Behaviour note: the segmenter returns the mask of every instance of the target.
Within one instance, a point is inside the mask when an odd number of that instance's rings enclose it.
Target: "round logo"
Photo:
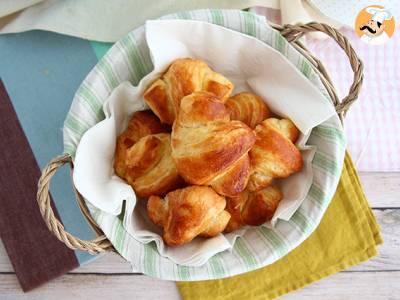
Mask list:
[[[378,5],[371,5],[361,10],[358,15],[355,22],[355,31],[362,41],[370,45],[381,45],[387,42],[394,33],[395,27],[395,21],[393,16],[391,12],[382,6]]]

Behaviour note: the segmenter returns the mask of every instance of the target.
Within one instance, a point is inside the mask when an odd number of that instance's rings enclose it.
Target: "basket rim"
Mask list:
[[[360,88],[362,83],[362,64],[351,47],[346,39],[339,32],[325,24],[315,23],[294,26],[290,25],[282,26],[272,26],[279,31],[295,49],[309,61],[310,61],[321,80],[333,102],[340,118],[342,118],[347,110],[357,97]],[[320,61],[309,52],[299,40],[304,33],[311,31],[323,31],[335,39],[348,55],[350,62],[355,73],[354,77],[355,81],[352,86],[348,95],[343,101],[339,101],[336,92],[328,74]],[[48,187],[51,177],[59,167],[66,163],[72,164],[72,155],[66,154],[51,161],[45,170],[39,182],[38,199],[39,204],[43,216],[45,216],[45,221],[50,230],[62,241],[69,247],[73,249],[79,249],[87,251],[93,254],[105,251],[115,250],[105,236],[101,235],[93,241],[84,241],[74,237],[66,232],[61,223],[55,221],[55,216],[51,214],[50,199],[44,200],[47,192],[48,195]],[[86,218],[88,218],[90,224],[96,229],[98,234],[102,234],[102,231],[96,225],[88,210],[82,197],[76,192],[78,202]],[[247,12],[239,12],[243,15]]]

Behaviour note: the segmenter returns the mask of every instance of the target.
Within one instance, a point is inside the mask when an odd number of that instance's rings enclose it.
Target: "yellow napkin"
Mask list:
[[[226,299],[271,299],[292,291],[366,260],[377,254],[376,246],[383,242],[379,232],[379,227],[365,197],[353,164],[348,154],[346,154],[344,166],[339,184],[335,195],[316,231],[303,243],[286,256],[273,264],[255,271],[225,279],[196,282],[178,282],[177,284],[183,299],[211,299],[215,300]]]

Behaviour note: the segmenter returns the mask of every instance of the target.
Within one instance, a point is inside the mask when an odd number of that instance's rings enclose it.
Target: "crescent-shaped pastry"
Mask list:
[[[170,191],[182,186],[183,181],[179,174],[171,155],[170,134],[166,133],[159,133],[161,134],[149,135],[144,137],[127,150],[126,159],[126,167],[125,178],[132,187],[138,197],[148,197],[152,195],[157,195],[162,196]]]
[[[258,96],[252,93],[247,92],[243,92],[233,96],[227,100],[225,104],[229,111],[232,120],[237,120],[241,121],[253,129],[260,123],[264,120],[269,117],[270,113],[268,108],[264,101]]]
[[[189,242],[197,236],[207,237],[211,237],[215,236],[224,230],[230,218],[230,214],[225,211],[226,202],[224,198],[216,193],[212,188],[201,186],[190,186],[185,188],[176,190],[167,194],[164,199],[157,196],[151,196],[147,204],[148,214],[151,220],[158,226],[163,227],[164,231],[163,238],[166,243],[171,246],[181,245]]]
[[[144,99],[151,109],[160,119],[164,123],[172,125],[178,112],[180,106],[180,102],[183,97],[197,91],[207,91],[212,93],[218,97],[223,103],[227,100],[233,89],[233,85],[230,81],[220,74],[215,72],[204,62],[200,60],[188,58],[174,60],[164,75],[153,83],[144,93]]]
[[[272,218],[283,196],[278,187],[274,186],[269,187],[257,192],[250,192],[246,190],[236,197],[227,199],[227,205],[226,210],[231,214],[231,218],[224,232],[231,232],[245,225],[260,226]]]
[[[264,120],[261,124],[256,126],[255,131],[257,137],[254,146],[249,153],[251,165],[251,173],[247,188],[251,191],[257,191],[262,189],[271,185],[274,178],[285,178],[296,172],[301,171],[303,164],[303,160],[300,152],[292,141],[298,138],[298,130],[290,120],[286,119],[279,120],[274,118]]]
[[[125,174],[126,164],[126,151],[136,143],[141,138],[148,135],[158,133],[167,132],[159,120],[149,109],[145,111],[139,111],[134,113],[129,121],[128,126],[121,134],[117,139],[115,154],[114,167],[116,174],[124,179]]]
[[[248,152],[254,144],[255,136],[252,130],[242,122],[230,120],[229,113],[222,102],[213,94],[205,92],[196,92],[182,99],[179,114],[173,126],[171,135],[172,139],[172,155],[181,176],[189,183],[197,185],[208,185],[213,187],[219,194],[227,196],[235,196],[245,189],[249,176],[250,168]]]

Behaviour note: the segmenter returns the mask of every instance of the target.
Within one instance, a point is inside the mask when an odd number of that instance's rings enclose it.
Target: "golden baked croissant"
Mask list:
[[[274,118],[270,118],[265,120],[255,128],[256,137],[256,141],[254,146],[249,153],[251,164],[251,173],[247,188],[251,191],[257,191],[271,185],[273,178],[285,178],[289,176],[293,173],[301,170],[303,163],[302,157],[300,152],[292,141],[296,140],[299,133],[295,126],[290,120],[284,119],[279,120]]]
[[[294,143],[296,142],[298,138],[300,133],[299,131],[292,121],[288,119],[269,118],[267,122],[269,124],[281,132],[283,135]]]
[[[145,101],[162,122],[168,124],[172,124],[178,112],[180,106],[180,102],[183,97],[197,91],[207,91],[213,93],[225,103],[233,89],[233,84],[222,75],[211,70],[207,64],[200,60],[194,59],[186,58],[184,59],[178,59],[174,61],[164,75],[153,83],[145,92],[143,97]]]
[[[163,240],[170,246],[181,245],[189,242],[197,236],[207,237],[211,237],[215,236],[224,230],[230,218],[230,214],[224,210],[226,203],[224,198],[216,193],[212,188],[201,186],[190,186],[185,188],[176,190],[167,194],[164,200],[157,196],[151,196],[147,204],[148,213],[151,220],[157,225],[164,228]]]
[[[252,93],[246,92],[242,92],[229,98],[225,104],[230,112],[230,116],[232,120],[237,120],[241,121],[253,129],[261,122],[267,118],[270,114],[269,110],[267,106],[263,100],[258,96]]]
[[[259,226],[272,218],[283,196],[278,187],[274,186],[269,187],[257,192],[250,192],[246,190],[236,197],[227,199],[227,205],[226,210],[231,214],[231,218],[224,232],[231,232],[245,225]]]
[[[250,169],[248,152],[255,142],[255,135],[249,127],[240,121],[230,121],[229,113],[222,102],[213,94],[205,92],[196,92],[182,99],[179,113],[172,129],[172,154],[180,174],[187,182],[197,185],[211,185],[220,195],[235,196],[244,190],[247,184]]]
[[[129,121],[128,126],[117,139],[115,155],[114,168],[117,175],[123,178],[125,176],[126,160],[126,153],[127,149],[131,147],[141,138],[148,135],[153,134],[159,133],[166,132],[166,130],[162,125],[158,118],[149,110],[144,111],[139,111],[134,113]]]
[[[126,165],[125,178],[132,187],[138,197],[148,197],[151,195],[158,195],[162,196],[170,191],[179,187],[184,183],[179,174],[171,155],[170,134],[166,133],[159,133],[161,134],[149,135],[142,138],[130,148],[126,152]]]

